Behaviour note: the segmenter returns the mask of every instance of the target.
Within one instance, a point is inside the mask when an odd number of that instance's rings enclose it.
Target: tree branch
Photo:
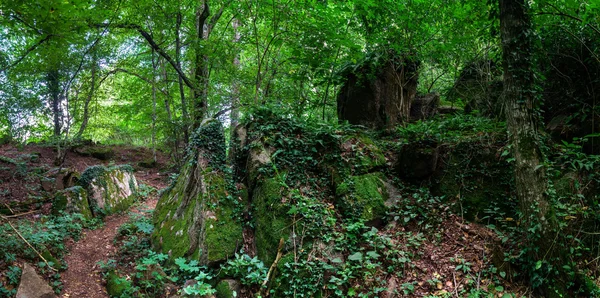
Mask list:
[[[45,37],[37,42],[26,50],[26,52],[19,58],[11,64],[2,69],[0,69],[0,72],[4,72],[10,68],[14,67],[24,59],[33,51],[39,46],[45,42],[47,42],[54,35],[50,34]]]

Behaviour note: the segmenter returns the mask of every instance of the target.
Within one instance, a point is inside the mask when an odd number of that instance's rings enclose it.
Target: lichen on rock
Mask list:
[[[79,183],[88,193],[88,199],[92,208],[96,208],[102,212],[109,214],[125,210],[131,206],[136,198],[138,185],[131,166],[127,165],[121,165],[108,168],[101,166],[93,166],[85,170],[81,176]]]

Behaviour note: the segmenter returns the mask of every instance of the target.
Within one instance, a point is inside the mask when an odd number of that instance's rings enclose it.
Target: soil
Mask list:
[[[98,229],[86,231],[80,241],[76,242],[70,241],[67,246],[69,252],[65,257],[65,262],[68,266],[67,270],[61,274],[61,279],[63,286],[62,297],[92,297],[97,298],[109,297],[106,290],[98,261],[106,262],[110,259],[114,259],[117,254],[118,248],[113,245],[113,242],[120,226],[127,222],[129,218],[129,214],[119,214],[108,216],[104,220],[104,226]],[[130,212],[140,213],[145,210],[153,210],[157,202],[157,198],[153,197],[137,207],[133,207]]]

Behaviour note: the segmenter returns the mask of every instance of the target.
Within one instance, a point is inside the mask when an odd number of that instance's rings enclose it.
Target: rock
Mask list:
[[[231,298],[238,297],[240,293],[241,287],[241,285],[239,281],[230,279],[225,279],[220,281],[217,285],[215,289],[216,291],[216,295],[215,293],[216,298]]]
[[[98,159],[103,161],[110,160],[115,154],[114,150],[112,148],[103,146],[84,146],[82,147],[78,147],[74,148],[74,152],[82,156],[90,156]]]
[[[369,136],[364,133],[357,133],[347,136],[345,136],[340,147],[342,156],[353,169],[354,174],[362,174],[371,172],[386,165],[387,160],[382,151]]]
[[[227,188],[228,181],[225,170],[225,142],[221,123],[216,120],[209,120],[204,122],[191,138],[190,147],[193,151],[174,184],[165,191],[159,200],[154,212],[153,221],[156,227],[152,235],[152,245],[159,251],[169,254],[172,258],[183,257],[197,260],[203,265],[224,261],[235,253],[243,241],[241,223],[236,220],[235,209],[235,202],[228,197]]]
[[[437,167],[439,152],[438,148],[432,145],[425,145],[414,143],[416,144],[406,144],[401,147],[398,158],[394,166],[394,170],[401,178],[410,179],[422,179],[431,176],[435,171]]]
[[[344,216],[358,218],[365,220],[370,225],[379,225],[388,210],[386,203],[389,197],[389,193],[386,187],[386,177],[381,173],[377,172],[358,176],[350,176],[341,184],[336,188],[337,208],[341,210]]]
[[[21,281],[15,298],[49,298],[56,297],[53,290],[43,278],[38,275],[33,267],[26,263],[24,264],[22,272]]]
[[[499,208],[499,211],[505,212],[505,217],[515,217],[516,204],[512,192],[514,188],[513,173],[513,167],[501,157],[498,150],[502,150],[500,144],[495,145],[471,141],[467,141],[457,144],[447,145],[439,149],[438,167],[431,177],[431,193],[436,196],[443,196],[448,200],[458,200],[456,212],[469,220],[480,218],[485,214],[485,210],[491,208]]]
[[[279,242],[282,237],[285,240],[289,239],[291,234],[292,218],[287,213],[289,210],[289,206],[281,201],[287,195],[279,182],[285,174],[281,172],[277,176],[268,178],[266,176],[258,181],[252,193],[253,213],[256,226],[255,231],[255,241],[257,252],[257,257],[266,264],[271,264],[275,259]]]
[[[52,205],[52,214],[58,215],[62,211],[69,213],[81,213],[85,219],[91,219],[93,216],[89,205],[87,193],[83,187],[79,186],[75,186],[61,191],[58,191],[55,196]]]
[[[83,188],[87,190],[89,202],[92,208],[97,208],[107,214],[111,214],[117,212],[127,210],[135,200],[138,186],[137,182],[133,173],[133,168],[128,165],[121,165],[108,168],[101,166],[93,166],[85,170],[80,179],[79,183]]]
[[[57,190],[61,190],[72,187],[76,185],[80,177],[80,174],[74,170],[70,169],[66,168],[68,169],[63,169],[58,173],[56,174],[55,179],[56,184],[55,186]]]
[[[437,114],[438,108],[440,101],[440,94],[436,92],[423,95],[417,95],[413,101],[411,106],[410,115],[411,121],[422,120],[430,118]]]
[[[443,115],[453,114],[462,113],[462,109],[459,108],[454,106],[439,106],[437,110],[438,112],[438,114]]]
[[[419,63],[401,55],[391,53],[387,53],[374,61],[368,61],[346,74],[346,81],[343,85],[337,97],[337,107],[338,119],[342,121],[346,120],[352,124],[365,126],[371,128],[391,128],[404,121],[409,120],[410,112],[410,106],[416,94]]]
[[[476,112],[481,115],[492,117],[502,117],[502,102],[500,98],[503,91],[503,84],[501,78],[501,69],[492,60],[476,60],[469,63],[464,67],[454,85],[447,95],[447,99],[452,102],[461,102],[465,103],[464,112],[468,114],[474,112]]]
[[[157,162],[151,158],[149,159],[138,162],[138,164],[140,167],[147,168],[155,168],[157,166]]]
[[[56,189],[54,189],[55,185],[55,181],[56,180],[43,177],[41,178],[40,179],[41,189],[47,192],[52,192]]]

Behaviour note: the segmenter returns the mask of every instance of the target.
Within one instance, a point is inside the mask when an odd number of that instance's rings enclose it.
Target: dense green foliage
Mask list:
[[[417,226],[435,230],[451,211],[469,220],[487,224],[501,236],[502,263],[519,269],[484,272],[495,284],[499,276],[520,277],[543,296],[598,295],[599,254],[598,217],[600,116],[600,4],[597,0],[483,1],[470,0],[254,1],[155,1],[71,0],[14,1],[0,0],[0,145],[42,141],[56,148],[56,165],[62,166],[67,151],[92,142],[136,144],[165,150],[184,171],[163,194],[183,194],[189,190],[186,169],[195,171],[198,160],[207,161],[197,176],[213,187],[201,212],[213,213],[229,220],[205,220],[229,235],[227,251],[209,250],[209,255],[222,262],[209,268],[185,259],[170,260],[166,255],[150,252],[150,235],[161,240],[177,236],[192,215],[203,219],[192,208],[178,212],[188,219],[176,219],[169,209],[156,212],[160,222],[171,216],[173,233],[161,231],[144,219],[135,219],[120,230],[124,258],[139,257],[135,280],[126,280],[114,263],[103,264],[113,295],[158,295],[169,280],[197,279],[184,293],[201,295],[227,292],[221,277],[236,278],[252,292],[284,297],[293,296],[375,297],[386,291],[383,275],[406,271],[416,251],[391,245],[395,241],[405,241],[417,248],[422,240]],[[441,95],[441,115],[376,132],[346,124],[337,117],[336,96],[350,73],[372,79],[380,68],[396,60],[412,62],[420,96],[434,91]],[[78,215],[60,215],[35,223],[21,223],[18,229],[33,246],[60,258],[65,237],[77,238],[83,221]],[[16,258],[36,258],[4,223],[0,227],[0,255],[8,284],[15,286],[18,273],[13,264]],[[22,156],[16,159],[0,156],[0,170],[14,169],[13,177],[26,177],[26,160],[37,156]],[[258,248],[257,257],[235,252],[242,229],[251,231]],[[269,265],[276,259],[279,240],[285,241],[285,252],[269,282],[278,287],[263,288]],[[83,173],[78,183],[85,187],[108,169],[97,165]],[[384,222],[400,223],[408,230],[389,235],[374,227]],[[497,295],[500,291],[470,287],[455,295]],[[248,131],[245,145],[238,149],[234,131],[239,123]],[[77,152],[107,159],[115,157],[109,146],[93,152]],[[315,259],[311,252],[321,250],[319,239],[326,241],[330,258]],[[189,237],[184,241],[167,241],[179,251],[188,251]],[[456,270],[469,277],[470,265],[457,258]],[[524,14],[506,22],[506,8],[511,6]],[[208,233],[209,248],[219,247],[223,238]],[[414,283],[397,286],[406,296],[414,293]],[[248,167],[249,158],[263,154],[266,160]],[[402,195],[400,201],[389,203],[391,188]],[[522,25],[525,30],[509,33],[510,25]],[[527,195],[527,181],[539,191]],[[512,58],[522,58],[520,65],[508,65]],[[0,286],[0,295],[13,295],[7,288]],[[156,165],[156,154],[144,165]],[[298,230],[305,234],[296,244]],[[202,254],[200,247],[189,256]]]

